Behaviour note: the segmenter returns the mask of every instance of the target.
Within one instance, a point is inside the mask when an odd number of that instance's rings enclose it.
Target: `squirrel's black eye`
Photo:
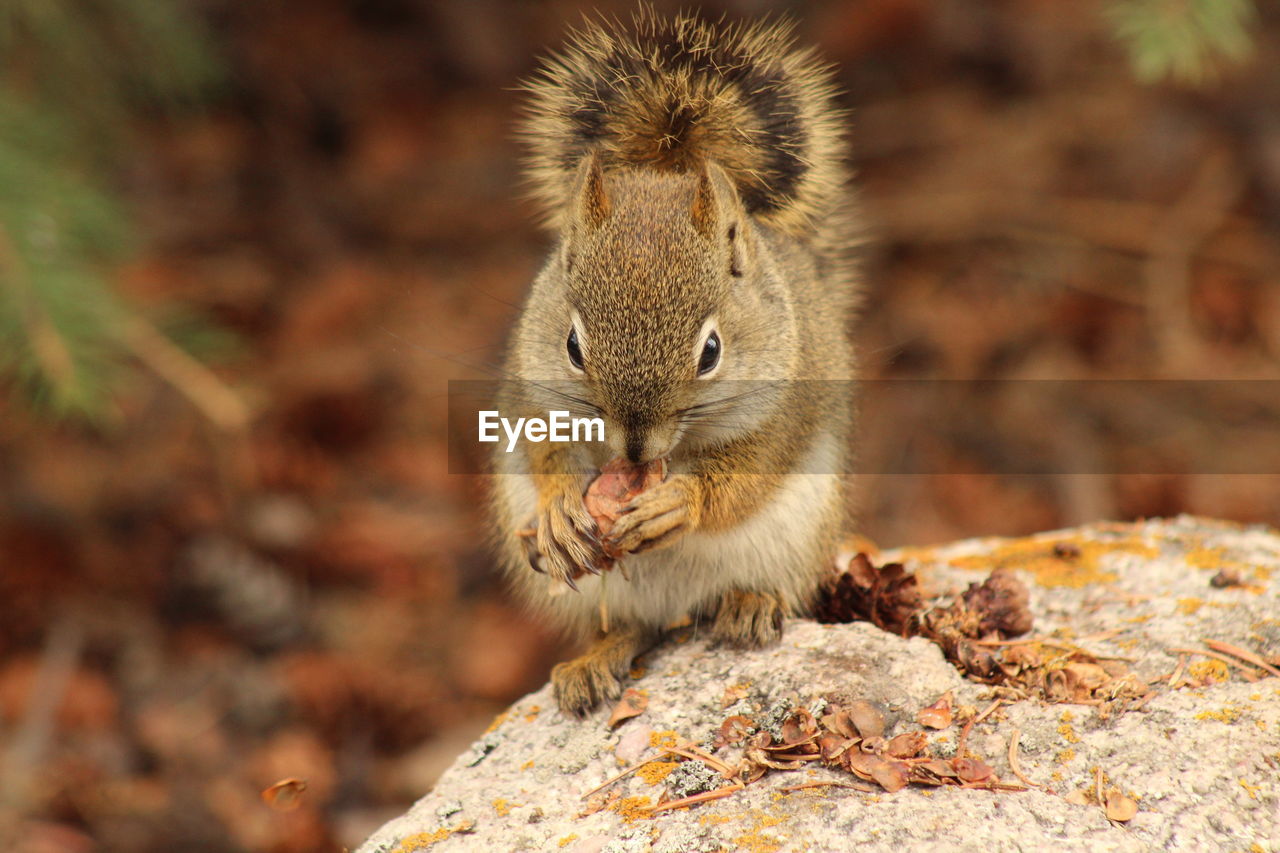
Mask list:
[[[713,331],[708,337],[703,347],[698,364],[698,375],[702,376],[712,371],[719,363],[722,348],[718,333]]]
[[[570,363],[576,370],[584,370],[583,356],[575,327],[571,327],[566,343],[566,347]]]

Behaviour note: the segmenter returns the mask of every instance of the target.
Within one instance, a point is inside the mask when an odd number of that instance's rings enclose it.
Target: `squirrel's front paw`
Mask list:
[[[555,665],[551,673],[551,680],[556,701],[563,712],[577,716],[582,716],[594,708],[602,701],[615,698],[621,694],[621,683],[606,661],[590,655],[585,655],[576,659]]]
[[[649,490],[638,495],[626,506],[610,532],[607,540],[611,546],[621,552],[636,553],[667,545],[691,529],[694,523],[693,501],[690,477],[681,475],[674,477]]]
[[[584,506],[580,497],[575,494],[565,493],[548,500],[539,516],[536,532],[536,548],[529,553],[531,567],[577,590],[575,579],[585,573],[599,574],[598,564],[603,560],[602,546],[596,533],[596,525]]]

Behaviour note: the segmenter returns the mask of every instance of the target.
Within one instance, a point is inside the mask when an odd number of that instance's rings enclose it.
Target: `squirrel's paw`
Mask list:
[[[687,477],[677,476],[635,497],[624,509],[608,536],[609,543],[618,550],[627,553],[636,553],[667,545],[692,528],[691,496]]]
[[[573,660],[558,664],[552,669],[551,680],[555,698],[562,712],[582,717],[604,700],[617,698],[621,693],[621,685],[607,661],[598,656],[587,654]]]
[[[532,568],[566,584],[576,590],[575,578],[585,573],[599,574],[598,564],[603,560],[602,547],[596,532],[596,525],[578,495],[565,493],[547,501],[539,517],[536,532],[536,547],[526,550]]]
[[[774,594],[731,590],[721,597],[712,629],[712,635],[715,639],[732,646],[743,648],[760,648],[774,643],[781,638],[784,610],[781,600]]]

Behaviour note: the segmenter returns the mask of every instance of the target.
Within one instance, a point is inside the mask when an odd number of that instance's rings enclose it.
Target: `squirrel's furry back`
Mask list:
[[[847,176],[843,161],[842,112],[834,106],[831,70],[810,51],[793,47],[790,24],[731,25],[712,23],[687,15],[664,19],[642,6],[630,30],[616,23],[590,23],[573,34],[568,45],[545,61],[538,75],[524,86],[531,96],[521,134],[530,148],[529,173],[535,198],[543,205],[552,228],[563,226],[575,172],[585,155],[594,149],[606,169],[615,164],[686,172],[706,160],[716,162],[734,181],[746,210],[760,222],[797,236],[817,236],[839,220]]]

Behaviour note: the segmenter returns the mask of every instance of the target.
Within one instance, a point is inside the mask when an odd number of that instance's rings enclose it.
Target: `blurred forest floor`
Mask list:
[[[512,87],[580,16],[581,4],[309,0],[208,4],[233,76],[227,92],[201,113],[152,126],[122,175],[150,243],[119,275],[119,288],[142,307],[180,299],[237,332],[242,345],[217,371],[259,413],[246,433],[221,433],[161,381],[138,380],[122,394],[123,420],[105,431],[51,426],[7,402],[0,422],[0,761],[0,836],[19,851],[325,851],[350,846],[418,796],[505,703],[540,684],[564,645],[510,604],[485,552],[478,478],[448,474],[444,430],[448,378],[483,378],[547,245],[519,192],[518,153],[509,135],[520,97]],[[894,0],[858,3],[816,0],[786,4],[800,36],[840,66],[871,240],[866,252],[867,304],[858,337],[869,376],[910,378],[1280,378],[1280,15],[1265,3],[1255,58],[1202,89],[1137,85],[1095,2]],[[1028,532],[1090,520],[1192,512],[1244,521],[1280,522],[1280,476],[998,476],[941,420],[925,453],[933,475],[867,477],[860,485],[864,534],[884,545]],[[1068,410],[1027,413],[1027,433],[1053,432],[1087,455],[1097,440]],[[909,410],[872,413],[861,453],[893,454],[897,425],[921,416]],[[294,809],[268,808],[259,792],[288,776],[308,782]],[[708,13],[777,11],[763,1],[705,5]],[[595,8],[627,15],[631,3],[599,2]]]

